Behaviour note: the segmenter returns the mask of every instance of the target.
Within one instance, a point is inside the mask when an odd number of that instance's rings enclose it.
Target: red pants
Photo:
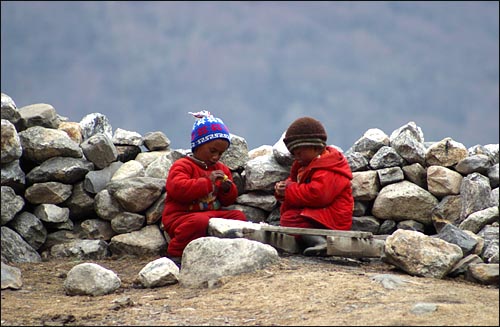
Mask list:
[[[329,229],[328,228],[315,220],[313,218],[301,215],[302,209],[291,209],[288,210],[280,216],[280,226],[286,227],[303,228],[325,229]]]
[[[290,209],[280,216],[280,226],[287,227],[302,228],[325,229],[329,229],[310,217],[301,215],[301,209]],[[297,241],[301,239],[301,235],[293,235]]]
[[[175,219],[166,231],[171,238],[167,250],[167,255],[174,257],[178,257],[182,256],[183,251],[187,244],[193,240],[207,235],[207,230],[210,217],[211,218],[222,218],[247,221],[245,214],[239,210],[217,210],[215,211],[207,211],[195,212],[184,214]]]

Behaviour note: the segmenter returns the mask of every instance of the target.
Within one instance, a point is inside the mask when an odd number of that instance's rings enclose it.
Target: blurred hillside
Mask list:
[[[173,148],[188,148],[191,126],[195,120],[186,112],[206,109],[222,118],[232,132],[246,139],[250,149],[266,144],[274,144],[289,124],[300,115],[311,115],[323,121],[329,133],[329,142],[346,150],[369,128],[379,128],[388,134],[412,120],[422,128],[427,141],[437,141],[449,136],[467,145],[499,143],[499,2],[493,2],[141,2],[64,2],[35,2],[1,1],[1,90],[13,99],[19,107],[38,102],[53,104],[57,112],[73,121],[80,121],[86,114],[97,112],[105,114],[113,127],[139,132],[162,131],[171,139]]]

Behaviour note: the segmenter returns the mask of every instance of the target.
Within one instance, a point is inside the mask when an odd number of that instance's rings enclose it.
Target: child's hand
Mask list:
[[[224,181],[220,184],[220,189],[224,192],[222,193],[226,193],[230,191],[232,182],[230,182],[232,181],[228,179]]]
[[[217,188],[221,189],[223,193],[226,193],[230,191],[232,182],[227,175],[226,176],[222,170],[215,170],[217,171],[213,171],[210,175],[210,179],[211,179],[213,183],[215,188]]]
[[[284,181],[280,181],[276,183],[274,188],[275,190],[276,195],[280,197],[284,197],[285,196],[286,182]]]
[[[222,170],[215,170],[210,173],[209,177],[213,184],[216,184],[217,180],[224,180],[225,177],[227,180],[227,177]]]

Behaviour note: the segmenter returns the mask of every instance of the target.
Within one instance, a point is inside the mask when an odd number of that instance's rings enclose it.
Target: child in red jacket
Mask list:
[[[162,218],[163,227],[171,239],[168,245],[167,254],[173,261],[179,264],[184,249],[189,242],[200,237],[206,236],[209,219],[215,217],[246,221],[246,215],[240,210],[225,210],[221,207],[232,205],[238,196],[238,190],[233,181],[230,169],[219,160],[230,144],[230,134],[222,120],[213,116],[207,110],[192,114],[199,119],[194,123],[191,135],[191,153],[175,161],[170,170],[166,182],[166,198]]]
[[[289,177],[284,181],[276,182],[275,187],[275,198],[281,202],[280,213],[280,225],[286,227],[325,229],[338,230],[350,230],[352,223],[352,217],[354,201],[351,188],[352,172],[344,155],[333,147],[326,145],[327,135],[322,123],[312,117],[303,117],[294,121],[287,130],[283,141],[294,158]],[[296,238],[305,245],[304,255],[318,255],[326,253],[326,240],[324,236],[304,235]]]

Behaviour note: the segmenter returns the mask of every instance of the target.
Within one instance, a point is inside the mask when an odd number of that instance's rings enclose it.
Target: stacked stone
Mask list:
[[[2,93],[1,107],[2,121],[1,183],[2,187],[2,262],[34,262],[53,257],[76,257],[80,259],[98,259],[114,255],[165,255],[168,237],[162,232],[161,215],[165,198],[165,181],[172,163],[190,150],[186,149],[171,149],[168,137],[162,132],[152,132],[142,136],[137,133],[117,128],[114,132],[105,115],[98,113],[87,114],[80,122],[69,122],[50,105],[41,103],[18,108],[10,97]],[[345,153],[354,175],[352,183],[355,201],[353,230],[366,231],[381,235],[392,235],[398,230],[413,230],[460,246],[464,258],[474,255],[474,262],[498,263],[498,222],[499,144],[478,145],[468,148],[450,138],[435,142],[424,142],[423,132],[413,121],[395,131],[389,136],[379,129],[370,129]],[[283,135],[273,146],[265,145],[249,151],[245,139],[232,134],[232,144],[221,160],[230,167],[240,194],[234,208],[243,210],[251,222],[279,223],[279,205],[273,195],[274,183],[288,176],[292,158],[282,141]]]

